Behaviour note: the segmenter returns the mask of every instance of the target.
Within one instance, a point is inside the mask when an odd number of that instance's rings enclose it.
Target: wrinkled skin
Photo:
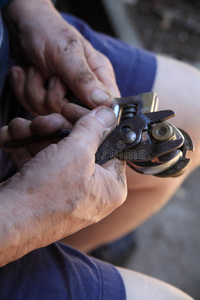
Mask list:
[[[76,105],[69,105],[62,110],[65,115],[73,115],[70,124],[63,115],[55,114],[35,118],[32,122],[20,118],[14,119],[11,123],[0,130],[1,147],[9,154],[20,170],[6,182],[1,185],[0,196],[1,215],[0,248],[1,257],[0,264],[1,265],[18,258],[32,250],[49,244],[100,220],[109,214],[125,201],[126,195],[125,163],[116,159],[110,161],[101,166],[95,164],[95,154],[102,141],[114,128],[116,124],[116,118],[111,109],[103,107],[98,108],[81,117],[76,123],[68,137],[63,139],[56,144],[47,139],[45,142],[32,145],[9,149],[3,147],[4,142],[14,139],[19,140],[30,136],[34,134],[47,136],[61,128],[72,127],[72,123],[82,114],[79,107],[75,115]],[[73,114],[69,111],[73,109]]]
[[[14,25],[18,30],[19,44],[29,64],[35,65],[28,74],[29,79],[35,74],[37,68],[42,75],[44,79],[52,79],[49,83],[49,89],[55,86],[57,77],[62,78],[62,89],[64,104],[67,101],[65,97],[68,89],[72,90],[75,95],[84,103],[91,108],[93,108],[102,103],[109,106],[112,102],[113,96],[118,97],[120,94],[116,84],[114,72],[110,62],[105,56],[93,48],[89,42],[72,26],[63,19],[53,6],[49,0],[41,1],[33,1],[16,0],[8,6],[8,14]],[[44,102],[44,97],[38,97],[38,91],[27,89],[28,95],[37,93],[33,102],[28,96],[28,101],[24,101],[20,98],[21,104],[28,110],[37,114],[45,114],[52,110],[57,111],[56,107],[60,108],[63,104],[59,101],[51,101],[47,98]],[[22,76],[20,67],[12,69],[12,74],[14,78]]]

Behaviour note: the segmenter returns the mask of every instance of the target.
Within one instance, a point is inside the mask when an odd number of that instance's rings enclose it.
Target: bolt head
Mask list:
[[[135,132],[130,130],[125,132],[124,132],[122,137],[123,141],[127,144],[129,144],[133,143],[136,139],[136,137],[137,137]]]
[[[151,133],[154,140],[159,142],[163,142],[171,140],[174,136],[174,130],[172,126],[168,123],[164,122],[160,123],[155,124],[153,128]]]

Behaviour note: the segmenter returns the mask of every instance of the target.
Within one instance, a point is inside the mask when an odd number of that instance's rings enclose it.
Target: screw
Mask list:
[[[174,136],[174,132],[173,127],[169,124],[165,122],[164,123],[160,123],[156,124],[155,125],[152,130],[152,136],[154,139],[155,140],[159,142],[163,142],[171,140]]]
[[[130,144],[133,143],[136,139],[137,136],[135,132],[131,130],[129,129],[131,128],[126,127],[124,128],[123,129],[122,139],[126,144]]]

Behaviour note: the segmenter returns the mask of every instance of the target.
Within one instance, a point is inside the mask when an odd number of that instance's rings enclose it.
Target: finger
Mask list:
[[[41,136],[48,136],[54,133],[60,129],[63,128],[67,128],[69,129],[73,127],[71,123],[63,116],[57,113],[55,113],[45,116],[38,116],[32,120],[30,127],[32,132],[36,135]]]
[[[39,72],[34,66],[32,66],[28,68],[25,84],[24,88],[27,101],[32,109],[32,110],[37,112],[37,114],[44,115],[48,113],[48,112],[45,106],[45,101],[46,91],[44,87],[45,81],[43,77]]]
[[[15,118],[9,123],[8,128],[9,133],[12,138],[12,139],[17,140],[21,140],[25,139],[29,137],[33,134],[30,127],[31,121],[21,118]]]
[[[108,58],[97,50],[90,49],[92,45],[88,45],[87,43],[87,47],[85,49],[85,53],[88,63],[90,67],[97,77],[100,82],[109,90],[114,97],[120,97],[120,93],[117,85],[115,76],[113,68]]]
[[[73,103],[69,103],[69,104],[63,106],[62,110],[61,112],[64,117],[73,124],[79,120],[82,116],[86,115],[89,111],[89,110],[85,108],[80,106]]]
[[[26,147],[26,146],[19,147],[13,148],[15,149],[11,148],[4,147],[4,143],[9,142],[7,141],[13,140],[13,136],[12,132],[13,130],[12,125],[9,129],[9,126],[5,126],[0,129],[0,145],[3,151],[9,155],[12,161],[17,168],[18,169],[19,169],[28,161],[32,158],[32,154],[31,153]],[[21,130],[23,131],[22,138],[25,137],[27,137],[26,130]],[[27,124],[25,126],[27,129]],[[25,132],[25,135],[23,135],[24,134]]]
[[[38,136],[45,137],[51,136],[54,133],[62,128],[68,128],[68,129],[72,128],[72,124],[61,115],[56,113],[55,113],[45,116],[39,116],[37,117],[32,121],[30,126],[33,133]],[[49,138],[47,139],[42,140],[38,143],[31,143],[31,144],[27,146],[29,150],[30,153],[34,156],[39,152],[45,148],[52,143],[57,143],[59,139],[53,138],[55,139]]]
[[[9,155],[13,152],[13,149],[7,148],[4,147],[4,143],[8,142],[8,141],[12,140],[12,137],[9,132],[8,127],[9,126],[2,126],[4,127],[0,128],[0,147],[3,151]]]
[[[56,76],[55,76],[50,79],[46,96],[45,100],[45,104],[47,108],[49,113],[51,113],[55,112],[60,113],[63,106],[67,103],[68,103],[67,98],[66,100],[67,89],[66,85],[62,82],[60,78]]]
[[[101,107],[91,111],[80,119],[78,121],[73,128],[68,138],[62,140],[59,144],[60,147],[63,147],[61,151],[65,151],[66,143],[68,144],[68,152],[70,150],[69,145],[71,145],[72,156],[70,157],[74,164],[78,167],[83,169],[91,177],[93,173],[95,168],[95,154],[101,143],[116,126],[116,117],[114,113],[110,108],[106,107]]]
[[[34,115],[37,113],[32,109],[32,108],[28,102],[26,97],[24,87],[25,89],[26,74],[24,70],[20,67],[18,66],[14,66],[16,67],[12,67],[10,71],[10,81],[15,95],[19,103],[28,111]]]
[[[2,149],[4,143],[8,141],[12,140],[12,137],[9,132],[8,127],[9,126],[2,126],[4,127],[0,128],[0,145]]]
[[[94,108],[98,105],[110,105],[113,101],[113,97],[108,89],[98,79],[94,72],[95,66],[94,64],[93,69],[89,66],[85,55],[83,44],[89,43],[85,39],[77,34],[77,35],[71,37],[71,39],[67,38],[66,44],[62,44],[62,49],[57,53],[57,57],[56,61],[60,63],[55,63],[52,71],[58,74],[63,80],[67,85],[79,99],[90,108]],[[91,46],[89,51],[95,51]]]
[[[72,124],[65,119],[64,116],[55,113],[47,116],[39,116],[35,118],[32,122],[28,120],[20,118],[16,118],[11,121],[8,126],[4,126],[0,131],[0,143],[1,147],[11,158],[14,164],[19,168],[25,163],[32,157],[52,143],[51,139],[46,139],[36,142],[30,143],[20,147],[12,148],[8,148],[3,146],[4,143],[13,140],[22,140],[31,137],[32,135],[47,136],[47,137],[54,133],[58,130],[62,128],[71,128]]]

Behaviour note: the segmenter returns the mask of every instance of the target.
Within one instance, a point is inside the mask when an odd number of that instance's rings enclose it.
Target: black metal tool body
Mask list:
[[[118,120],[118,124],[111,134],[106,138],[99,148],[96,154],[96,163],[101,165],[107,161],[115,157],[126,160],[128,165],[137,172],[144,174],[160,176],[161,177],[178,176],[182,174],[190,161],[186,156],[188,150],[193,150],[193,144],[191,139],[187,133],[166,122],[167,120],[175,115],[172,110],[157,111],[158,100],[155,93],[146,93],[131,97],[116,99],[112,107]],[[43,137],[34,136],[25,140],[19,141],[11,141],[4,144],[5,147],[12,147],[21,146],[28,143],[40,141]],[[60,139],[69,135],[70,130],[66,129],[62,129],[47,138]]]
[[[183,141],[182,137],[173,141],[167,141],[161,144],[159,143],[153,143],[150,135],[151,127],[154,123],[158,122],[162,122],[174,115],[173,111],[168,110],[164,111],[143,114],[141,113],[127,119],[121,122],[116,128],[107,138],[102,144],[98,150],[97,155],[97,161],[100,165],[105,162],[114,156],[114,151],[119,157],[122,152],[124,157],[121,154],[121,158],[127,158],[131,158],[132,154],[130,150],[134,149],[133,154],[133,160],[138,161],[147,161],[151,159],[155,158],[172,150],[182,145]],[[145,139],[142,138],[143,133],[145,133]],[[128,135],[131,136],[132,134],[132,138],[128,139]],[[134,155],[137,151],[139,155]],[[143,156],[141,152],[141,151],[143,151]],[[145,152],[145,158],[144,155],[144,150]]]
[[[112,157],[117,157],[121,159],[126,159],[128,165],[137,172],[148,175],[153,175],[161,177],[176,177],[184,173],[190,162],[190,159],[186,158],[188,150],[194,150],[194,145],[189,135],[183,130],[178,128],[171,124],[166,122],[166,120],[175,116],[174,112],[170,110],[160,111],[156,111],[158,106],[158,99],[155,93],[151,92],[137,95],[132,97],[117,99],[113,106],[115,112],[118,119],[118,126],[109,136],[99,148],[96,157],[98,163],[102,163]]]
[[[184,142],[184,136],[177,130],[173,137],[171,139],[160,142],[152,138],[152,131],[156,123],[162,126],[162,123],[174,115],[173,111],[168,110],[162,111],[143,114],[142,112],[121,122],[102,144],[98,150],[96,157],[96,162],[100,165],[112,158],[117,157],[121,159],[126,159],[129,166],[141,173],[146,174],[158,175],[158,173],[165,171],[175,164],[182,157],[181,148]]]

